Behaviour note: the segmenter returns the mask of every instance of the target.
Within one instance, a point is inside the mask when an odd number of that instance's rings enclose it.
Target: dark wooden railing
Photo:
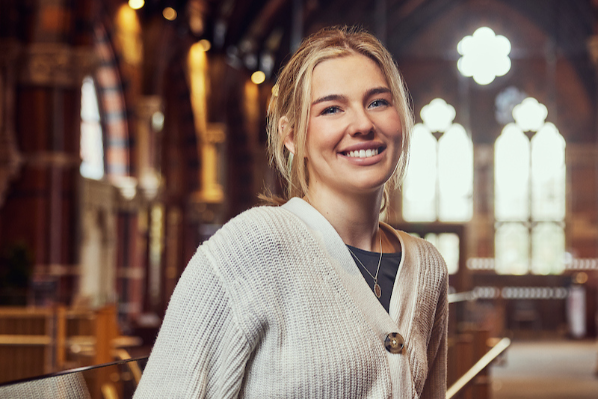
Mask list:
[[[495,345],[460,378],[447,390],[446,399],[452,399],[462,390],[493,361],[510,346],[511,342],[509,338],[503,338]]]
[[[449,294],[448,299],[450,308],[449,315],[449,325],[448,374],[447,379],[450,387],[447,392],[446,399],[488,399],[490,395],[490,379],[487,366],[510,345],[510,339],[491,338],[491,332],[486,328],[470,321],[469,312],[473,302],[478,299],[472,291],[464,292]]]

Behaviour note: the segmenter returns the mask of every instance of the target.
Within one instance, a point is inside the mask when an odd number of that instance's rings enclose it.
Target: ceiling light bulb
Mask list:
[[[145,1],[143,0],[129,0],[128,4],[132,9],[137,10],[143,7],[145,3]]]
[[[261,71],[255,71],[251,76],[251,80],[254,84],[258,85],[264,82],[265,80],[265,73]]]
[[[177,17],[177,12],[171,7],[167,7],[163,10],[163,14],[164,18],[170,21],[172,21],[176,19]]]

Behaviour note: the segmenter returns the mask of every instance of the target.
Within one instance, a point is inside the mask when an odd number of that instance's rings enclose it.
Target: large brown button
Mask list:
[[[404,338],[398,333],[389,333],[385,339],[385,344],[386,350],[393,354],[397,354],[401,353],[404,347]]]

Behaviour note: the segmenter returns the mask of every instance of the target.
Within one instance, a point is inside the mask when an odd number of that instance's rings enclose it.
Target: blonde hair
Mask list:
[[[387,204],[390,190],[399,186],[407,164],[410,134],[413,124],[413,118],[407,97],[407,92],[397,67],[391,55],[375,37],[361,29],[344,27],[325,28],[305,39],[286,65],[281,71],[274,87],[268,110],[268,149],[271,160],[287,183],[286,200],[296,196],[301,197],[307,195],[309,177],[304,159],[308,124],[310,115],[311,87],[314,68],[324,60],[346,56],[357,53],[372,59],[380,68],[390,88],[394,105],[401,120],[402,136],[401,155],[393,175],[385,185],[383,207]],[[285,146],[285,140],[292,131],[295,153],[291,154]]]

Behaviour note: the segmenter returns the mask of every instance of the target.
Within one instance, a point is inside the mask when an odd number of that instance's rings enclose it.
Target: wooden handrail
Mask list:
[[[52,316],[54,311],[52,308],[32,307],[0,307],[0,318],[20,318],[25,317],[29,318],[37,316],[42,317]]]
[[[475,300],[476,296],[474,295],[473,291],[467,291],[465,292],[464,292],[448,294],[448,302],[450,303],[454,303],[468,301]]]
[[[505,350],[510,346],[511,342],[509,338],[503,338],[489,351],[470,369],[447,390],[446,399],[451,399],[473,380],[474,378]]]
[[[108,367],[118,365],[124,365],[132,362],[147,361],[148,357],[144,355],[144,357],[131,358],[127,359],[114,361],[106,363],[87,366],[71,369],[53,373],[50,373],[33,377],[24,378],[16,380],[0,383],[0,387],[4,387],[6,386],[13,385],[50,378],[56,377],[69,374],[86,372],[92,370],[106,369]]]
[[[126,364],[128,365],[135,380],[136,384],[139,384],[141,378],[142,372],[137,362],[130,362]],[[114,357],[120,360],[125,360],[132,359],[130,355],[126,350],[122,349],[115,349],[113,352]]]
[[[18,335],[0,334],[0,345],[13,346],[47,346],[52,344],[52,337],[43,335]]]

